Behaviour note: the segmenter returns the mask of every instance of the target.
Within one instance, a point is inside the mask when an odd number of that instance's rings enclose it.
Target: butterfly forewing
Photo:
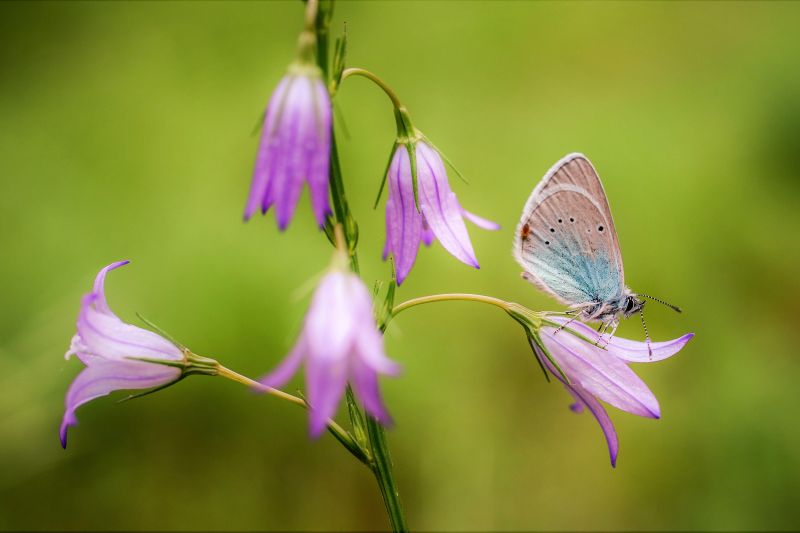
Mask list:
[[[619,299],[624,289],[622,261],[617,238],[607,200],[598,176],[590,162],[582,154],[571,154],[560,161],[548,172],[533,192],[527,203],[515,237],[515,257],[527,272],[526,278],[567,305],[580,305],[592,302],[610,302]]]

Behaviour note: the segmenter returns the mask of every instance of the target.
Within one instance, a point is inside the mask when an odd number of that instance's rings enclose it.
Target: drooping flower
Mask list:
[[[85,366],[70,385],[66,397],[66,406],[60,429],[60,438],[62,445],[66,449],[67,431],[69,427],[77,424],[75,410],[84,403],[117,390],[135,390],[161,387],[179,379],[182,371],[177,367],[141,361],[132,358],[139,358],[181,362],[184,356],[180,348],[156,333],[125,323],[110,310],[104,292],[105,277],[109,271],[124,265],[129,261],[120,261],[109,265],[101,270],[96,277],[92,291],[83,297],[77,323],[77,332],[73,337],[65,358],[76,355]]]
[[[386,245],[384,251],[384,259],[391,253],[394,257],[398,284],[402,283],[409,273],[415,262],[420,242],[430,245],[436,238],[448,252],[462,262],[475,268],[479,267],[463,218],[484,229],[499,230],[499,225],[470,213],[463,208],[450,187],[444,164],[438,152],[424,140],[414,143],[417,175],[417,192],[419,212],[416,207],[411,163],[407,147],[403,144],[397,145],[388,170],[389,195],[386,207]]]
[[[244,214],[245,222],[260,208],[263,214],[274,204],[279,229],[284,230],[291,220],[304,184],[308,184],[312,206],[318,224],[321,228],[331,211],[328,198],[329,182],[329,163],[331,144],[331,104],[329,94],[322,79],[320,70],[315,65],[298,63],[291,66],[288,73],[279,84],[271,98],[266,111],[249,195]]]
[[[376,327],[370,294],[359,277],[345,270],[332,270],[321,281],[315,292],[299,338],[290,353],[274,371],[260,380],[263,385],[276,388],[284,385],[303,362],[305,366],[307,399],[310,406],[310,435],[316,438],[324,431],[328,419],[334,415],[349,380],[355,394],[367,412],[385,425],[390,425],[391,419],[381,399],[378,384],[378,374],[394,376],[399,374],[400,366],[385,355],[382,336]]]
[[[587,408],[600,424],[608,445],[612,466],[616,465],[618,450],[618,439],[612,421],[598,399],[632,414],[655,419],[660,418],[660,408],[657,400],[647,386],[629,367],[629,362],[644,363],[663,360],[679,352],[693,336],[692,332],[670,341],[649,343],[640,342],[617,337],[598,337],[598,333],[588,326],[577,321],[571,321],[567,327],[592,341],[598,340],[599,346],[582,339],[564,330],[558,332],[555,328],[544,326],[540,332],[541,339],[547,350],[571,382],[566,384],[558,371],[538,346],[534,345],[537,357],[550,372],[561,381],[574,398],[574,402],[569,408],[578,414]],[[553,321],[565,324],[567,319],[557,318]]]

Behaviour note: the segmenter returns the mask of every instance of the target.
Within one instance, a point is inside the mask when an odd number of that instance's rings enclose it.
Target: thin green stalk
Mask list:
[[[379,77],[377,75],[366,69],[360,68],[347,68],[342,72],[341,81],[342,81],[351,76],[360,76],[368,79],[380,87],[389,98],[396,109],[402,108],[402,104],[394,91]]]
[[[269,394],[298,406],[308,409],[309,407],[308,403],[303,399],[280,390],[266,386],[252,379],[218,364],[216,370],[216,375],[242,384],[252,389]],[[368,465],[372,465],[372,457],[356,441],[347,431],[330,418],[327,422],[327,429],[349,452],[362,462]]]
[[[511,304],[503,300],[485,295],[462,293],[447,293],[441,294],[430,295],[412,299],[401,303],[393,308],[391,313],[393,317],[406,309],[419,305],[428,303],[444,301],[472,301],[484,303],[496,306],[506,311],[510,309]]]
[[[350,417],[357,439],[362,438],[365,428],[368,439],[370,463],[368,463],[379,485],[392,528],[396,532],[406,532],[407,528],[400,504],[399,496],[393,474],[389,451],[383,430],[379,423],[370,417],[365,415],[356,402],[350,386],[348,385],[346,396]],[[330,187],[335,221],[342,225],[351,265],[352,272],[359,273],[359,266],[357,254],[358,226],[349,208],[345,192],[336,139],[335,129],[332,133],[330,161]],[[328,34],[326,24],[317,16],[317,36],[318,48],[317,63],[327,74],[328,56],[320,52],[328,50],[327,44]]]
[[[366,416],[366,422],[373,459],[371,468],[378,482],[389,517],[393,532],[407,532],[408,528],[399,498],[399,494],[393,474],[393,467],[388,445],[385,438],[385,432],[383,426],[371,416]]]

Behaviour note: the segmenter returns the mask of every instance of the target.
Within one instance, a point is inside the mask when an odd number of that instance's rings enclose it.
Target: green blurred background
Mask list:
[[[434,292],[478,292],[514,300],[542,310],[560,307],[522,280],[510,253],[512,233],[526,197],[550,165],[569,151],[583,151],[594,161],[604,181],[620,235],[629,285],[683,306],[683,316],[650,304],[649,327],[655,340],[694,331],[698,337],[673,360],[635,367],[662,402],[663,419],[655,422],[610,409],[622,442],[618,467],[611,469],[600,430],[591,416],[570,414],[566,391],[544,381],[518,326],[495,309],[468,303],[441,303],[404,312],[387,332],[388,351],[406,369],[401,379],[384,381],[385,396],[398,424],[389,434],[407,518],[414,529],[787,529],[800,527],[800,447],[797,327],[800,303],[800,51],[798,3],[339,2],[335,11],[334,34],[347,22],[351,65],[373,69],[398,91],[421,129],[445,151],[472,183],[450,180],[465,207],[503,224],[501,233],[469,229],[483,269],[474,272],[435,246],[422,252],[399,300]],[[65,392],[80,363],[64,359],[81,298],[99,267],[126,257],[132,264],[112,274],[107,285],[112,308],[130,321],[138,310],[192,348],[255,378],[275,366],[292,344],[308,301],[307,283],[329,262],[330,246],[314,226],[306,196],[288,232],[278,233],[272,215],[241,223],[257,139],[253,132],[266,100],[292,58],[303,15],[301,2],[0,3],[0,286],[0,529],[374,529],[388,526],[373,478],[328,436],[310,443],[301,410],[221,379],[193,378],[156,395],[121,404],[108,397],[82,407],[65,452],[56,440]],[[346,183],[361,230],[361,260],[366,281],[382,278],[383,211],[371,208],[395,130],[387,99],[364,79],[347,80],[338,99],[350,133],[340,141]],[[619,334],[642,339],[641,325],[631,319]]]

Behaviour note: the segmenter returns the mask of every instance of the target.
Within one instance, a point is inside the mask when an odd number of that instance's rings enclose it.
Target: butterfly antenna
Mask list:
[[[644,329],[647,346],[648,347],[649,357],[652,361],[652,354],[651,341],[644,317],[644,307],[640,308],[640,313],[642,324]]]
[[[657,302],[662,304],[670,308],[679,313],[683,312],[682,311],[679,307],[671,304],[658,298],[653,297],[645,294],[638,293],[637,296],[643,297]]]

